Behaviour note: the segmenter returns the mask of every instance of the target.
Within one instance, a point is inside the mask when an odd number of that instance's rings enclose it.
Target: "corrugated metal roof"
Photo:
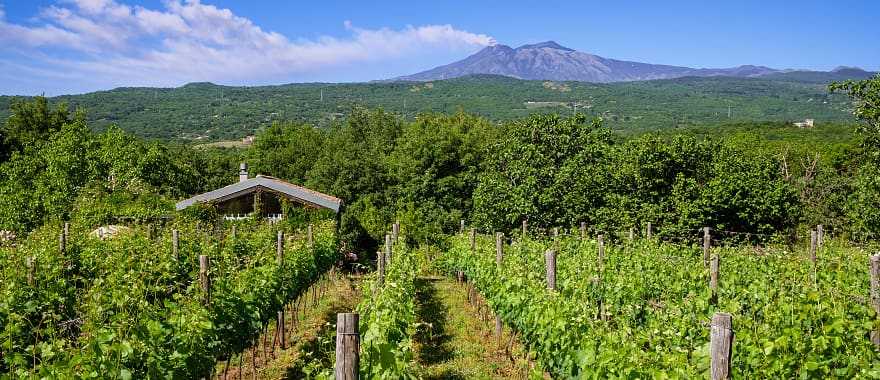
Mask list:
[[[264,188],[294,199],[306,204],[330,209],[338,213],[342,204],[342,200],[338,198],[328,195],[303,187],[291,184],[276,178],[268,176],[259,175],[254,178],[249,179],[232,184],[216,190],[194,196],[194,197],[181,201],[176,204],[176,210],[182,210],[197,203],[210,202],[218,202],[237,197],[254,192],[260,188]]]

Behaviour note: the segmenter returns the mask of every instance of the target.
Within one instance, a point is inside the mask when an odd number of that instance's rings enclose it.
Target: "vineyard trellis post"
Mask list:
[[[471,228],[469,236],[470,247],[471,253],[474,253],[476,249],[476,230],[475,228]]]
[[[276,260],[278,265],[281,266],[283,263],[283,243],[284,235],[283,231],[278,230],[276,237]]]
[[[598,251],[598,266],[600,274],[604,267],[605,248],[604,239],[604,234],[597,235]]]
[[[335,377],[336,380],[354,380],[359,379],[359,344],[360,342],[358,330],[359,320],[359,314],[355,313],[338,313],[337,318],[336,354]]]
[[[231,236],[234,240],[237,236],[237,230],[236,225],[233,224],[231,228]]]
[[[651,240],[653,235],[653,227],[651,222],[648,222],[647,225],[646,238],[649,240]]]
[[[880,315],[880,253],[870,256],[870,298],[872,306],[876,314]],[[876,330],[871,332],[871,341],[876,346],[880,346],[880,330]]]
[[[174,260],[177,261],[179,260],[179,230],[175,229],[173,230],[172,231],[172,251]]]
[[[711,300],[712,304],[717,303],[718,293],[719,270],[720,262],[720,258],[717,254],[712,256],[710,267],[710,280]]]
[[[377,251],[377,262],[378,280],[378,284],[380,287],[384,283],[385,271],[385,255],[383,255],[381,251]]]
[[[503,259],[503,240],[504,234],[500,232],[496,232],[496,266],[500,269]],[[495,335],[498,339],[498,343],[501,344],[502,330],[502,321],[500,316],[496,314],[495,319]]]
[[[59,234],[59,252],[60,252],[62,256],[66,253],[67,240],[67,236],[65,235],[63,231]]]
[[[400,230],[400,226],[399,221],[396,221],[392,226],[392,240],[395,245],[398,241]]]
[[[465,227],[465,222],[462,218],[460,221],[460,228],[459,233],[464,233]]]
[[[527,235],[528,231],[528,221],[527,219],[523,219],[522,222],[522,235],[525,236]]]
[[[711,242],[710,227],[703,227],[703,254],[704,266],[707,266],[709,264],[710,256]]]
[[[580,225],[580,235],[581,239],[584,239],[586,236],[586,222],[581,222]]]
[[[816,230],[811,230],[810,235],[810,250],[809,252],[811,261],[812,261],[814,265],[816,262],[817,256],[816,258],[817,252],[817,243],[818,235]]]
[[[819,224],[816,228],[817,232],[817,248],[821,248],[824,243],[824,226],[823,224]]]
[[[312,223],[307,226],[307,239],[308,245],[310,249],[314,248],[314,242],[313,227]]]
[[[725,380],[729,378],[733,336],[732,323],[732,317],[730,313],[716,312],[712,316],[710,339],[711,367],[711,380]]]
[[[390,234],[386,233],[385,238],[385,257],[384,261],[385,261],[384,265],[390,265],[392,258],[392,238]]]
[[[35,274],[36,258],[33,256],[29,256],[26,258],[27,278],[27,282],[28,286],[34,286],[35,280]]]
[[[634,227],[630,227],[629,230],[629,240],[631,243],[634,239],[635,235],[635,229]]]
[[[60,241],[60,251],[62,255],[66,254],[67,250],[67,244],[69,239],[70,223],[68,222],[64,222],[61,236]]]
[[[548,289],[552,290],[556,290],[556,250],[550,249],[545,252],[545,257],[546,275],[547,285]]]
[[[208,305],[211,300],[211,286],[209,273],[209,269],[210,261],[208,255],[199,255],[199,278],[201,286],[203,293],[203,304]]]

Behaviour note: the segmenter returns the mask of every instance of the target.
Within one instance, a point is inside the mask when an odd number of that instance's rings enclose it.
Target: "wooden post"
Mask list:
[[[66,235],[62,232],[59,236],[59,251],[63,256],[66,252],[66,247],[67,243],[66,239]]]
[[[647,231],[646,236],[648,240],[651,240],[652,238],[653,233],[652,228],[652,224],[653,223],[649,222],[647,224]]]
[[[386,266],[391,264],[392,254],[392,236],[386,233],[385,240],[385,264]]]
[[[211,297],[211,287],[209,273],[209,257],[206,255],[199,255],[199,278],[202,290],[204,295],[203,302],[206,305],[210,303]]]
[[[400,229],[400,225],[398,220],[398,222],[395,222],[392,226],[392,240],[395,245],[398,241]]]
[[[469,240],[470,238],[470,248],[472,253],[475,252],[476,248],[476,240],[475,242],[476,236],[476,230],[473,228],[471,228],[470,233]]]
[[[496,232],[496,265],[500,267],[501,264],[503,259],[503,233],[499,232]]]
[[[556,251],[551,249],[550,249],[545,252],[545,259],[546,273],[547,285],[548,289],[552,290],[556,290]]]
[[[276,238],[276,260],[278,265],[281,266],[283,263],[284,254],[283,249],[283,242],[284,236],[283,231],[278,230]]]
[[[231,236],[234,240],[237,236],[237,230],[236,225],[232,225],[231,230]]]
[[[460,229],[459,233],[464,233],[465,227],[465,222],[462,218],[460,221]]]
[[[870,295],[872,306],[876,314],[880,315],[880,254],[870,256]],[[871,332],[871,341],[876,346],[880,346],[880,330]]]
[[[715,312],[712,318],[710,340],[711,366],[711,380],[725,380],[729,378],[731,356],[732,352],[733,331],[732,330],[732,318],[730,314],[721,312]]]
[[[528,229],[528,223],[527,219],[523,219],[522,224],[522,235],[525,236],[527,235]]]
[[[604,266],[605,247],[604,242],[604,234],[600,234],[597,236],[598,246],[598,267],[600,271],[603,270]]]
[[[277,312],[277,318],[276,329],[278,330],[278,334],[280,343],[280,346],[282,350],[286,349],[286,337],[285,314],[283,309]]]
[[[177,261],[179,260],[179,230],[175,229],[173,230],[172,231],[172,251],[174,260]]]
[[[552,229],[554,239],[559,237],[559,229],[558,227],[554,227],[553,230]]]
[[[580,225],[580,238],[583,239],[586,237],[586,222],[581,222]]]
[[[711,260],[710,269],[710,287],[712,295],[711,296],[711,302],[714,304],[717,300],[719,273],[720,259],[718,255],[714,255]]]
[[[63,232],[67,240],[69,237],[70,223],[68,222],[64,222],[63,227]]]
[[[35,274],[36,258],[32,256],[28,256],[26,259],[27,277],[27,282],[28,286],[33,286],[35,282]]]
[[[359,317],[358,313],[338,313],[337,318],[336,355],[335,380],[354,380],[359,379],[359,335],[358,331]]]
[[[381,251],[377,251],[377,263],[378,279],[378,283],[380,287],[384,283],[385,271],[385,255],[383,255]]]
[[[634,227],[630,227],[629,232],[629,240],[632,241],[634,240],[635,234],[635,229]]]
[[[60,238],[60,251],[62,254],[66,254],[66,250],[67,244],[69,237],[69,229],[70,225],[69,222],[64,222],[63,227],[62,234]]]
[[[309,248],[313,248],[314,244],[313,226],[314,225],[310,224],[307,227],[307,240]]]
[[[703,230],[704,234],[703,235],[703,252],[704,266],[708,265],[710,257],[711,237],[709,227],[704,227]]]
[[[815,265],[816,261],[817,257],[816,258],[817,252],[817,238],[818,240],[817,231],[815,230],[811,230],[810,237],[810,252],[809,250],[811,262],[812,261]]]
[[[817,249],[819,249],[823,246],[824,242],[824,225],[820,224],[818,225],[817,226]]]

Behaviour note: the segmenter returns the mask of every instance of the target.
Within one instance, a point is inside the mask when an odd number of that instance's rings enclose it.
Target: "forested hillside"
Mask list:
[[[335,120],[347,118],[353,106],[379,107],[410,120],[421,112],[467,112],[495,121],[506,121],[536,112],[570,114],[575,111],[603,118],[607,126],[615,130],[639,131],[746,121],[797,121],[810,117],[820,122],[852,120],[850,103],[844,96],[828,94],[827,82],[839,78],[838,74],[821,73],[806,77],[797,73],[784,73],[769,79],[751,79],[722,77],[696,78],[603,84],[573,82],[529,81],[497,76],[476,76],[432,82],[385,82],[341,84],[307,83],[253,87],[220,86],[209,83],[193,83],[177,88],[122,88],[79,95],[52,97],[51,102],[68,102],[72,107],[84,109],[90,127],[97,131],[114,124],[140,137],[201,142],[242,138],[277,121],[293,121],[326,128]],[[0,97],[0,119],[8,116],[12,97]]]

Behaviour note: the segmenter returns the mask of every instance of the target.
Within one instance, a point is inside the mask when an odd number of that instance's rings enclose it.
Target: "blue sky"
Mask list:
[[[93,91],[123,86],[177,86],[197,80],[234,85],[254,85],[318,81],[365,81],[409,74],[460,59],[494,42],[515,46],[552,39],[565,46],[611,58],[694,67],[725,67],[752,64],[781,68],[829,70],[842,64],[880,71],[880,1],[743,1],[726,3],[698,1],[589,1],[567,2],[463,1],[319,2],[291,1],[169,0],[159,1],[112,0],[0,0],[0,94],[52,95]]]

